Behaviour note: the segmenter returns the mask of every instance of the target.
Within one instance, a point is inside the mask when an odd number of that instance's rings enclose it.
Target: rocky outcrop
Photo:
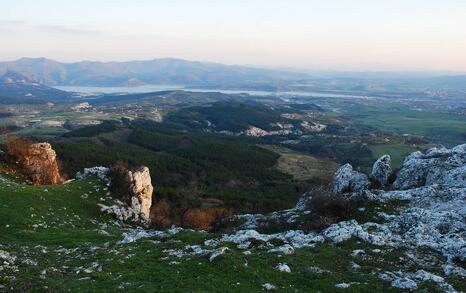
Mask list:
[[[349,164],[345,164],[338,169],[335,174],[334,179],[334,192],[338,194],[349,193],[356,193],[361,192],[367,189],[369,185],[368,179],[367,175],[353,170],[353,167]]]
[[[82,171],[76,174],[76,179],[80,180],[92,176],[96,176],[109,186],[116,201],[110,205],[100,203],[101,211],[111,214],[121,221],[128,221],[145,224],[149,223],[150,219],[150,213],[152,205],[152,198],[153,188],[149,168],[144,166],[130,169],[122,164],[118,163],[110,168],[100,166],[96,167],[86,168]]]
[[[84,170],[76,173],[76,179],[80,180],[91,176],[95,176],[97,177],[109,185],[110,185],[110,180],[109,176],[108,178],[109,168],[101,166],[95,166],[97,167],[84,168]]]
[[[150,215],[150,209],[152,205],[152,197],[153,189],[149,168],[143,166],[133,169],[129,169],[120,165],[116,165],[109,170],[109,176],[111,180],[111,188],[114,194],[118,197],[135,211],[141,214],[146,218],[149,219]]]
[[[260,128],[252,126],[251,126],[245,131],[245,135],[249,136],[258,137],[266,136],[268,134],[267,131],[264,130]]]
[[[377,187],[382,187],[382,188],[388,184],[388,180],[390,176],[392,171],[391,164],[391,159],[390,155],[385,155],[381,157],[374,163],[370,177]]]
[[[355,220],[337,223],[326,229],[322,235],[334,242],[341,242],[353,237],[377,245],[401,246],[414,248],[421,247],[427,247],[444,255],[450,264],[456,261],[464,262],[466,258],[466,241],[464,237],[466,229],[466,143],[450,149],[442,148],[432,148],[425,153],[415,152],[408,156],[405,160],[390,191],[380,192],[374,199],[381,201],[401,200],[410,202],[395,215],[382,215],[386,221],[382,224],[374,223],[367,223],[359,225]],[[386,183],[389,175],[389,159],[385,156],[375,162],[371,177],[381,183]],[[337,171],[336,189],[341,191],[348,186],[352,174],[349,166],[345,165]]]
[[[10,142],[7,151],[8,156],[10,161],[17,167],[19,172],[26,177],[26,180],[30,183],[35,185],[50,184],[60,184],[64,182],[64,180],[60,173],[55,151],[54,151],[49,143],[30,143],[22,139],[18,139],[14,142]]]
[[[140,205],[140,212],[148,219],[150,215],[150,210],[152,203],[152,199],[153,187],[151,182],[151,178],[149,168],[143,166],[133,170],[129,170],[127,175],[129,182],[129,196],[133,198],[137,198]]]
[[[434,148],[430,149],[424,154],[418,151],[413,153],[406,158],[401,169],[398,173],[392,189],[407,189],[436,184],[440,184],[459,185],[466,186],[466,144],[462,144],[451,149],[441,148]]]

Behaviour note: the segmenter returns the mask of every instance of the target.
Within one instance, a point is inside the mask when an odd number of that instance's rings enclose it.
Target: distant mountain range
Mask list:
[[[285,82],[292,80],[301,80],[307,78],[307,74],[285,71],[253,68],[241,66],[235,66],[213,63],[197,62],[171,58],[124,62],[97,62],[85,61],[73,63],[63,63],[44,58],[23,58],[15,61],[0,62],[0,76],[8,70],[18,72],[29,78],[49,86],[69,85],[76,86],[135,86],[147,84],[174,84],[192,86],[233,86],[265,84]]]
[[[59,102],[67,100],[72,97],[73,94],[63,91],[44,85],[33,79],[20,73],[8,70],[0,78],[0,103],[4,104],[7,103],[34,103],[55,102]]]

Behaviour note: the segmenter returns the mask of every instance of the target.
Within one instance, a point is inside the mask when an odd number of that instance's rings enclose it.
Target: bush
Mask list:
[[[152,197],[158,200],[153,206],[151,210],[151,214],[150,218],[155,228],[167,228],[173,225],[183,226],[183,219],[184,215],[188,210],[198,208],[201,206],[201,202],[198,196],[192,194],[188,191],[157,187]]]
[[[308,217],[304,222],[304,229],[307,230],[320,231],[335,223],[353,218],[356,212],[355,203],[343,196],[334,194],[329,187],[321,187],[312,191],[313,196],[309,203],[309,208],[311,212]]]
[[[153,225],[157,228],[167,228],[173,225],[173,220],[171,217],[171,210],[170,205],[167,200],[163,199],[156,203],[154,207],[152,207],[150,217]]]
[[[5,144],[5,151],[8,156],[13,160],[17,160],[26,157],[28,154],[30,145],[34,142],[31,140],[17,136],[12,134],[8,134],[6,137]]]
[[[186,228],[197,230],[203,230],[207,231],[211,230],[213,225],[220,220],[224,218],[229,214],[227,210],[223,208],[196,208],[187,210],[183,217],[183,222],[182,226]]]

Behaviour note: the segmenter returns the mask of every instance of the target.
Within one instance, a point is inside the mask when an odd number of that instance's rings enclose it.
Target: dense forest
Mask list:
[[[84,168],[98,165],[109,166],[118,161],[131,165],[145,165],[150,168],[156,193],[160,197],[189,194],[205,198],[215,198],[224,201],[225,206],[244,211],[269,211],[294,206],[298,196],[309,186],[310,182],[296,182],[288,175],[280,172],[274,168],[279,155],[273,152],[257,146],[257,140],[246,138],[242,139],[214,134],[199,132],[186,132],[180,128],[169,124],[157,123],[146,120],[137,120],[132,122],[121,123],[116,121],[83,128],[70,132],[66,136],[55,140],[54,145],[65,172],[70,175]],[[130,133],[123,139],[118,136],[121,132]]]
[[[253,102],[225,101],[220,101],[208,106],[203,106],[186,108],[172,113],[169,117],[171,121],[182,124],[195,129],[202,129],[211,128],[217,131],[223,131],[240,132],[246,130],[250,125],[266,130],[274,130],[272,123],[282,123],[295,124],[296,120],[287,119],[281,116],[285,109],[276,109],[266,105]]]

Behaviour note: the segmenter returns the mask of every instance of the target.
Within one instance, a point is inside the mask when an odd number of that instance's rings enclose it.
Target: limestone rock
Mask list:
[[[129,192],[131,197],[137,198],[140,204],[140,210],[143,215],[148,219],[150,215],[150,210],[152,203],[152,199],[153,187],[151,182],[151,178],[149,168],[144,166],[132,171],[128,171],[127,175],[130,183],[129,186]]]
[[[338,169],[335,174],[334,179],[334,193],[344,193],[361,192],[367,189],[369,184],[367,175],[353,170],[353,167],[349,164],[345,164]]]
[[[389,177],[392,171],[391,166],[391,159],[390,155],[385,155],[381,157],[374,163],[370,176],[378,186],[379,187],[383,187],[387,185]]]
[[[398,172],[397,177],[393,185],[393,189],[407,189],[438,184],[459,185],[466,186],[466,144],[462,144],[451,149],[441,148],[431,148],[424,154],[418,151],[413,153],[406,158],[400,171]]]
[[[109,169],[109,168],[101,166],[96,166],[94,167],[86,168],[82,171],[76,173],[76,179],[81,180],[91,176],[95,176],[105,182],[106,182],[108,186],[110,183],[110,178],[108,177]]]
[[[21,152],[11,154],[16,161],[15,163],[19,168],[21,173],[26,176],[26,179],[31,183],[35,185],[50,184],[60,184],[64,182],[64,180],[60,174],[55,152],[50,144],[45,142],[41,143],[33,143],[27,144]]]
[[[142,214],[145,218],[149,219],[150,215],[150,209],[152,205],[152,200],[153,186],[152,186],[150,173],[148,168],[143,166],[133,169],[129,169],[124,166],[116,165],[110,169],[108,173],[111,180],[111,188],[114,194],[118,197],[130,207],[131,207],[132,211]]]
[[[245,132],[245,134],[248,136],[259,137],[266,136],[268,132],[260,128],[254,126],[250,126]]]

